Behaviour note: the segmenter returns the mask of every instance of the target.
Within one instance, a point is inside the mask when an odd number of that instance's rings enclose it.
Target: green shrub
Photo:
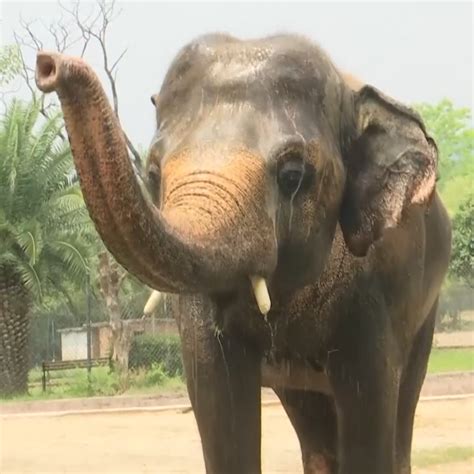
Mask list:
[[[165,372],[161,364],[155,363],[148,369],[137,369],[129,373],[129,377],[130,385],[136,388],[140,388],[158,386],[162,386],[170,379]]]
[[[154,366],[159,366],[167,377],[183,376],[183,366],[181,356],[181,345],[179,335],[160,335],[144,334],[135,337],[132,342],[129,354],[129,368],[133,370],[140,369],[150,369]]]
[[[145,381],[147,386],[162,385],[167,378],[167,376],[161,365],[153,363],[151,369],[147,371]]]
[[[102,370],[92,369],[91,374],[91,386],[90,390],[94,396],[110,396],[119,393],[121,388],[119,378],[120,377],[118,373],[108,370]]]

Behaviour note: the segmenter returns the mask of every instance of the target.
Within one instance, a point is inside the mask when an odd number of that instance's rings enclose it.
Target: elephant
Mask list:
[[[122,129],[92,68],[81,59],[48,52],[37,53],[36,83],[42,92],[57,92],[87,208],[105,245],[124,268],[154,290],[170,294],[171,308],[179,326],[187,387],[201,440],[207,474],[246,474],[261,473],[261,386],[274,388],[299,438],[304,473],[375,474],[409,473],[414,416],[431,348],[438,295],[450,259],[451,223],[436,190],[438,151],[419,114],[370,85],[344,78],[329,56],[308,38],[293,33],[246,40],[222,33],[201,35],[181,49],[169,67],[159,92],[150,98],[156,114],[156,129],[145,168],[148,191],[140,184],[130,162]]]

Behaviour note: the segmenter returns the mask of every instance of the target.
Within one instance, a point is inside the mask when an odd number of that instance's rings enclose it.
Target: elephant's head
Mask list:
[[[87,206],[105,244],[123,266],[151,287],[169,292],[224,292],[248,283],[250,277],[259,276],[282,285],[302,285],[318,276],[329,253],[338,221],[349,249],[361,257],[386,228],[396,226],[408,205],[427,202],[434,190],[437,153],[434,143],[427,137],[419,116],[369,86],[353,92],[324,53],[306,39],[293,36],[277,36],[261,40],[241,41],[225,35],[207,35],[184,47],[171,65],[159,94],[151,98],[157,115],[157,131],[152,143],[147,169],[151,198],[142,193],[131,166],[121,129],[93,71],[81,60],[40,52],[37,65],[37,84],[44,91],[56,90],[61,101],[74,156]]]

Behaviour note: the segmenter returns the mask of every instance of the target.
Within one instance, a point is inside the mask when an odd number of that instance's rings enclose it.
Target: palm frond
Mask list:
[[[38,300],[42,300],[44,291],[51,286],[49,282],[54,278],[77,283],[85,282],[89,270],[87,260],[96,238],[78,186],[68,143],[61,139],[60,131],[64,121],[59,113],[49,121],[40,116],[38,103],[26,104],[16,100],[10,104],[0,122],[0,264],[14,265],[25,286]]]
[[[43,244],[43,239],[41,233],[41,227],[36,221],[31,221],[23,225],[21,231],[16,236],[17,243],[22,249],[28,262],[32,265],[36,265],[42,250]]]
[[[43,297],[43,292],[41,279],[36,267],[25,261],[17,258],[16,264],[18,272],[21,278],[22,282],[33,297],[38,301],[42,301]]]
[[[9,128],[9,132],[5,148],[4,166],[5,166],[4,180],[5,180],[4,184],[8,190],[10,195],[14,196],[15,192],[16,184],[18,172],[17,168],[19,160],[18,151],[18,123],[13,123]]]
[[[19,149],[18,156],[23,157],[28,156],[31,145],[31,137],[40,112],[39,105],[34,101],[33,101],[24,107],[19,121]]]
[[[48,207],[55,207],[56,213],[63,214],[68,214],[79,210],[84,208],[84,201],[81,193],[78,187],[74,186],[69,186],[62,189],[58,190],[50,196],[48,203]]]
[[[56,143],[62,141],[59,135],[61,127],[61,117],[59,113],[47,120],[43,124],[35,135],[35,139],[33,140],[29,156],[29,160],[33,160],[37,163],[38,169],[43,170],[46,168],[52,157],[54,151],[53,148]]]
[[[65,240],[59,240],[49,243],[48,246],[49,252],[55,254],[56,262],[63,267],[63,271],[73,280],[77,283],[81,284],[85,283],[90,270],[87,261],[87,248],[84,248],[78,238],[76,241],[72,238],[67,241]]]
[[[49,188],[56,188],[58,183],[68,186],[72,184],[70,177],[74,169],[72,157],[69,145],[65,142],[55,143],[52,148],[49,161],[45,165],[44,172],[46,180],[45,183]]]

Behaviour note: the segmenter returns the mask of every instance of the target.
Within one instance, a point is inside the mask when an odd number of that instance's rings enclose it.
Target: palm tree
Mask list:
[[[87,258],[88,244],[86,234],[90,235],[90,223],[75,175],[68,143],[62,137],[61,131],[63,124],[60,113],[47,120],[40,115],[39,103],[34,102],[27,104],[14,100],[8,107],[0,123],[0,396],[26,392],[29,363],[28,343],[29,321],[28,312],[34,302],[41,302],[43,295],[54,287],[61,289],[66,278],[80,284],[86,281],[88,271]]]

